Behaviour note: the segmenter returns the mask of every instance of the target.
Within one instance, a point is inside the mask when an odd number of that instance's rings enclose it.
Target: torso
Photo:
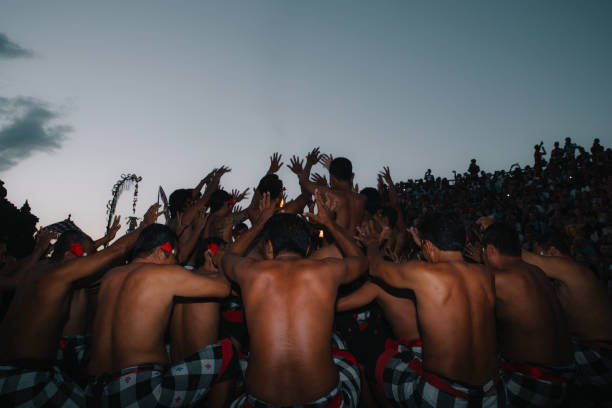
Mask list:
[[[551,283],[541,270],[535,266],[520,261],[505,270],[495,272],[495,279],[497,298],[497,312],[500,346],[502,354],[507,360],[543,364],[560,365],[567,364],[570,360],[569,338],[565,321],[562,310]]]
[[[302,259],[281,261],[262,261],[255,264],[248,278],[241,285],[247,324],[251,340],[250,347],[251,355],[246,376],[247,390],[260,399],[276,405],[295,405],[315,400],[329,393],[338,384],[338,372],[332,361],[331,350],[331,335],[336,295],[338,284],[334,283],[324,262]]]
[[[425,370],[472,385],[483,385],[497,374],[497,370],[495,314],[494,316],[495,300],[493,277],[484,267],[462,262],[445,262],[433,264],[422,263],[424,271],[416,273],[427,273],[432,283],[415,291],[417,299],[417,311],[423,345],[423,365]],[[432,273],[424,272],[429,269]]]
[[[53,271],[58,266],[50,262],[44,262],[31,269],[22,280],[17,288],[14,298],[0,328],[0,361],[7,362],[20,359],[50,360],[54,358],[63,327],[69,317],[71,292],[69,285],[59,284],[53,278]]]

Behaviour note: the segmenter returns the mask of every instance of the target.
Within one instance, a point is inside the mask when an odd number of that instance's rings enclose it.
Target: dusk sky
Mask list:
[[[388,164],[396,181],[421,177],[429,167],[435,175],[450,177],[453,169],[465,172],[471,158],[476,158],[483,170],[508,169],[512,163],[533,164],[533,145],[543,139],[547,151],[568,136],[587,149],[597,137],[606,148],[612,146],[612,1],[280,1],[0,1],[0,176],[8,191],[8,199],[20,207],[27,198],[43,226],[63,219],[70,213],[77,224],[96,239],[104,233],[107,203],[113,186],[123,172],[142,176],[137,213],[138,217],[156,200],[159,184],[169,193],[175,189],[193,187],[211,168],[226,165],[234,169],[221,180],[225,189],[253,187],[267,169],[271,152],[280,151],[287,165],[292,154],[303,155],[317,145],[323,152],[352,159],[359,187],[374,186],[377,172]],[[285,166],[279,173],[292,197],[298,194],[297,178]],[[131,190],[122,197],[117,213],[129,216]]]

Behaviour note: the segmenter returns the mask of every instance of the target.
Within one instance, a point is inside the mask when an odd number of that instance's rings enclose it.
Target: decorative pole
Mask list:
[[[128,217],[128,224],[129,226],[128,231],[132,231],[136,228],[138,219],[135,215],[138,193],[138,184],[143,178],[133,174],[122,174],[120,179],[115,184],[112,190],[112,199],[107,204],[107,210],[108,218],[106,231],[107,235],[110,229],[115,212],[118,200],[123,191],[130,188],[131,184],[135,184],[132,209],[132,216]]]

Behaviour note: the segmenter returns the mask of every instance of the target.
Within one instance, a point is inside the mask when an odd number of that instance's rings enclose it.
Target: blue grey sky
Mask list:
[[[450,176],[453,169],[465,171],[472,157],[486,170],[507,168],[513,163],[531,164],[533,145],[543,139],[547,150],[566,137],[588,147],[597,136],[607,148],[612,144],[612,1],[232,1],[103,1],[0,1],[0,177],[5,181],[10,200],[19,205],[27,198],[44,226],[72,214],[76,223],[96,237],[103,234],[111,188],[122,172],[142,175],[137,214],[141,215],[156,198],[160,183],[169,194],[173,189],[194,186],[211,168],[226,164],[234,170],[221,180],[225,189],[253,187],[266,170],[270,153],[280,151],[286,164],[293,153],[303,155],[316,145],[327,153],[352,159],[359,187],[372,186],[382,165],[389,165],[395,180],[419,177],[430,167],[435,175]],[[294,175],[284,167],[280,172],[292,197],[299,192]],[[128,215],[131,192],[120,201],[118,213]]]

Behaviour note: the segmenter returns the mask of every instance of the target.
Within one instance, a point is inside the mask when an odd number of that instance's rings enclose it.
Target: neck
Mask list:
[[[275,260],[288,260],[299,259],[303,258],[298,254],[289,252],[284,252],[279,254],[274,257]]]

